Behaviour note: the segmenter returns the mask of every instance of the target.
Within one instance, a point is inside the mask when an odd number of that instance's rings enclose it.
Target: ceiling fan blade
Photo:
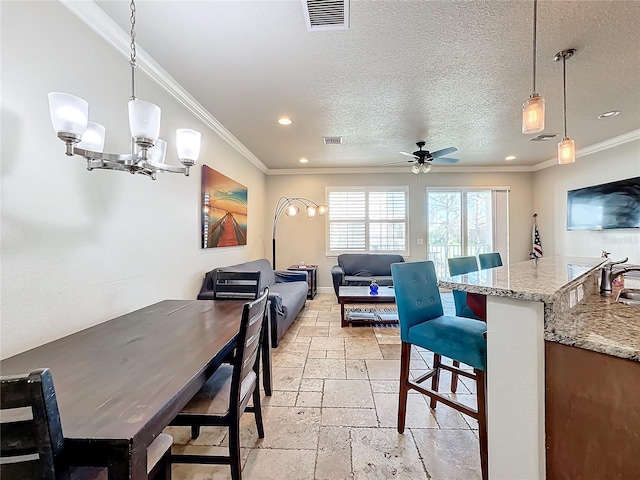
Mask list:
[[[402,155],[413,158],[418,158],[412,153],[401,151],[402,152],[398,152]]]
[[[440,157],[438,158],[434,158],[431,163],[438,164],[453,164],[459,162],[459,159],[453,158]]]
[[[457,147],[447,147],[449,148],[442,149],[437,151],[430,154],[432,158],[441,157],[457,151]]]
[[[383,164],[383,166],[391,165],[400,164],[414,163],[415,159],[413,160],[403,160],[395,162],[387,163]]]

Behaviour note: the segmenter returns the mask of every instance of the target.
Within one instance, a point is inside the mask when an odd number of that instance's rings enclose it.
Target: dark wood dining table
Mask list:
[[[242,313],[244,301],[199,301],[165,300],[51,342],[1,361],[0,374],[5,375],[26,373],[38,368],[49,368],[52,373],[60,414],[68,462],[73,465],[108,466],[109,480],[146,479],[146,450],[153,440],[187,403],[234,348]]]

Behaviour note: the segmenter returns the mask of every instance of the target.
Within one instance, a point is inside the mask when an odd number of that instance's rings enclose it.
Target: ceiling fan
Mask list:
[[[407,161],[414,164],[411,169],[414,174],[427,173],[431,170],[432,164],[452,164],[457,163],[460,159],[452,158],[448,158],[444,156],[457,151],[457,147],[450,147],[433,152],[422,149],[427,143],[423,141],[419,141],[415,143],[420,149],[412,153],[401,151],[400,154],[411,158],[412,159]],[[404,163],[404,161],[400,162],[393,162],[393,164]]]

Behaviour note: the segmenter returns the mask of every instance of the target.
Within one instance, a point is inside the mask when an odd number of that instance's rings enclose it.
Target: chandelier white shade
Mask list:
[[[167,145],[166,141],[162,140],[163,139],[158,139],[153,147],[149,149],[148,154],[150,160],[156,163],[164,164],[166,157],[166,149]]]
[[[53,127],[59,137],[68,137],[80,139],[87,129],[88,125],[88,103],[82,99],[78,97],[64,93],[56,92],[52,92],[48,94],[49,101],[50,115]]]
[[[146,139],[153,145],[159,137],[161,114],[161,109],[157,106],[149,102],[138,100],[131,100],[128,104],[129,122],[131,135],[138,144],[139,139]]]
[[[86,130],[77,146],[82,149],[88,150],[92,150],[96,152],[103,152],[104,148],[106,130],[104,126],[94,122],[88,122]]]
[[[116,170],[143,174],[155,180],[158,172],[182,173],[188,177],[189,169],[197,162],[201,145],[201,133],[190,129],[178,129],[176,133],[176,145],[181,167],[165,164],[167,143],[159,138],[161,117],[161,109],[155,104],[137,99],[135,93],[136,52],[135,41],[135,1],[130,2],[131,14],[130,20],[131,24],[131,88],[132,92],[128,105],[129,127],[132,141],[130,153],[126,154],[103,153],[106,130],[102,125],[89,121],[89,105],[85,100],[69,94],[56,92],[49,93],[49,104],[51,120],[58,137],[66,144],[66,156],[78,155],[87,160],[87,170],[99,169]]]
[[[196,161],[199,156],[201,143],[201,134],[195,130],[187,129],[178,129],[176,132],[176,142],[179,160],[185,164],[191,163],[192,166]]]

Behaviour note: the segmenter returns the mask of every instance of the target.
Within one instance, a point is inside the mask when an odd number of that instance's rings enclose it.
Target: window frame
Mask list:
[[[398,254],[406,257],[410,256],[410,223],[409,186],[325,186],[325,193],[326,202],[329,207],[329,213],[326,217],[326,257],[336,257],[341,254],[353,253],[374,254]],[[332,222],[330,218],[331,211],[330,196],[331,192],[363,192],[365,199],[365,216],[364,220],[365,232],[365,249],[361,250],[332,250],[330,239]],[[371,220],[369,217],[369,194],[373,192],[403,192],[405,203],[404,219],[400,220]],[[370,223],[393,223],[404,224],[405,250],[371,250],[370,239]],[[359,218],[355,221],[362,221]]]

